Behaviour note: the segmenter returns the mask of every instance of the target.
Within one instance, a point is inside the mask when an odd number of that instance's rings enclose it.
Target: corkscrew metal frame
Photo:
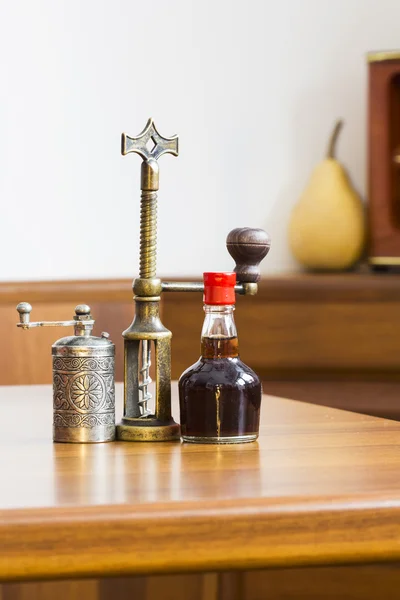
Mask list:
[[[139,154],[143,160],[141,167],[140,263],[139,276],[133,282],[135,317],[130,327],[124,333],[124,412],[121,422],[117,427],[117,439],[129,441],[162,441],[180,439],[180,426],[173,420],[171,412],[171,332],[161,323],[159,311],[161,292],[203,292],[204,284],[197,282],[162,282],[156,275],[157,235],[157,194],[159,187],[159,169],[157,160],[164,154],[169,153],[178,156],[178,136],[164,138],[158,132],[153,121],[149,119],[144,130],[135,138],[122,133],[121,151],[123,155],[133,152]],[[237,293],[251,295],[257,294],[257,283],[260,277],[258,266],[270,249],[270,237],[261,229],[238,228],[231,231],[227,238],[227,249],[236,262],[237,284],[235,288]],[[156,376],[155,409],[154,415],[148,410],[148,403],[152,396],[149,391],[151,358],[151,343],[154,343]]]

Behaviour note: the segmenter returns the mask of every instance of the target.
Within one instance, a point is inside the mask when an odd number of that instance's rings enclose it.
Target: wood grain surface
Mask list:
[[[178,443],[77,445],[53,444],[51,440],[51,388],[47,386],[0,387],[0,459],[2,478],[0,493],[0,580],[7,580],[184,572],[290,566],[394,561],[400,559],[400,530],[399,463],[400,423],[269,397],[263,399],[261,436],[258,443],[224,447],[184,445]],[[122,388],[118,385],[118,406],[121,407]]]
[[[356,566],[276,569],[198,574],[126,577],[99,580],[61,581],[53,581],[7,584],[0,585],[0,600],[176,600],[349,600],[399,600],[400,569],[398,564]]]
[[[258,296],[252,297],[238,297],[235,316],[238,327],[242,359],[257,371],[262,379],[319,379],[400,380],[400,277],[357,273],[338,275],[311,275],[303,274],[264,278],[260,283]],[[15,307],[20,299],[33,303],[32,319],[50,319],[71,318],[75,304],[84,302],[91,306],[96,323],[94,332],[108,331],[116,346],[116,380],[123,379],[123,341],[121,333],[131,324],[134,312],[130,280],[9,283],[0,283],[0,338],[8,341],[0,347],[0,385],[51,383],[50,347],[55,340],[65,334],[65,329],[45,329],[26,332],[16,328],[17,315]],[[203,317],[201,293],[164,293],[161,308],[163,322],[173,332],[172,351],[172,374],[175,379],[198,358],[200,333]],[[360,398],[356,395],[349,407],[356,410]]]
[[[269,394],[321,405],[329,406],[344,410],[355,410],[360,413],[385,418],[400,419],[400,381],[344,381],[338,380],[325,381],[265,381],[264,386],[264,391]]]
[[[235,315],[238,330],[241,358],[254,369],[263,380],[274,379],[330,379],[334,378],[385,379],[399,380],[400,376],[400,337],[397,332],[400,303],[383,301],[369,302],[350,301],[336,302],[304,301],[297,303],[290,300],[266,301],[262,293],[254,297],[237,299]],[[197,359],[199,354],[199,332],[203,317],[202,306],[194,296],[182,298],[183,294],[170,293],[163,304],[163,322],[173,332],[172,351],[172,374],[176,378]]]

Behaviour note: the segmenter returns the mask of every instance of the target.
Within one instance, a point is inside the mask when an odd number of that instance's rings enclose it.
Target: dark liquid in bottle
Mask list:
[[[259,378],[250,368],[241,361],[238,355],[238,338],[226,338],[210,337],[202,339],[202,356],[197,363],[185,371],[179,381],[181,428],[183,438],[209,438],[212,442],[218,438],[231,438],[232,441],[242,436],[248,436],[250,442],[258,435],[262,389]]]

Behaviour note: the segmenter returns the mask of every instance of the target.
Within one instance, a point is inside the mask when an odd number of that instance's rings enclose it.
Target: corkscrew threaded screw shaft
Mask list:
[[[157,192],[153,191],[142,190],[141,201],[140,226],[140,265],[139,274],[140,278],[150,279],[156,277],[157,239]],[[139,407],[141,414],[141,419],[146,417],[151,413],[148,409],[148,402],[152,399],[152,395],[147,388],[151,382],[150,374],[151,356],[150,341],[144,340],[141,343],[141,369],[140,367],[141,380],[138,386],[141,392],[141,397],[139,401]]]
[[[140,227],[140,265],[139,274],[140,278],[150,279],[156,277],[157,241],[157,193],[153,191],[142,191],[141,200]]]

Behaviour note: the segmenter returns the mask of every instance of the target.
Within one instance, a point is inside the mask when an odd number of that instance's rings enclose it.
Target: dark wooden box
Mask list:
[[[400,264],[400,51],[378,52],[368,54],[369,103],[368,122],[368,198],[370,239],[369,248],[369,261],[372,266],[378,269]]]

